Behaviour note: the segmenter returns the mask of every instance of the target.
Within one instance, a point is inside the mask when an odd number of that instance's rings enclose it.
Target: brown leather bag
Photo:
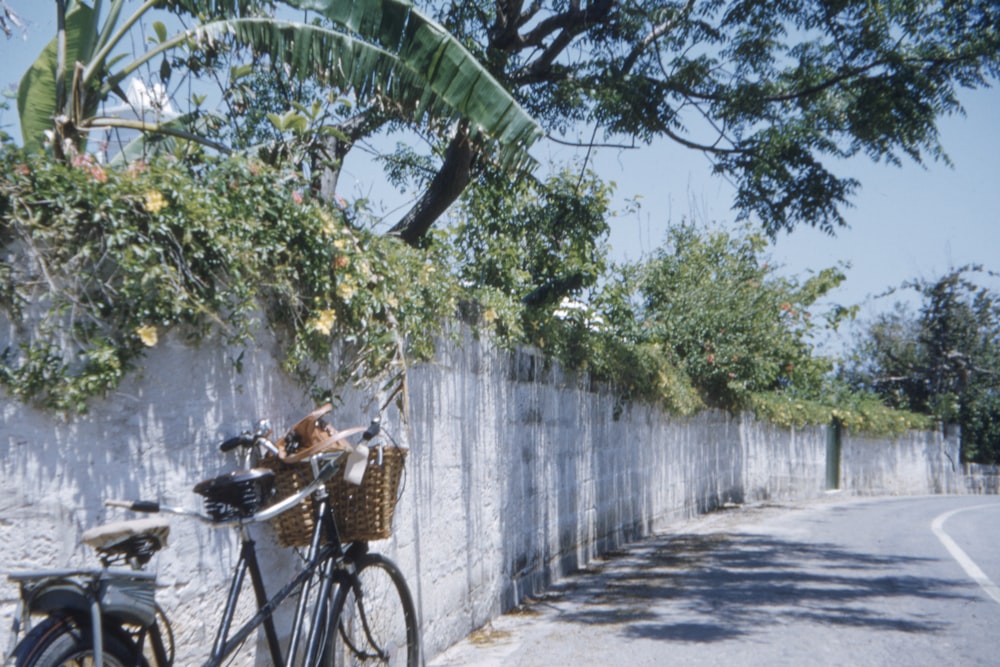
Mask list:
[[[321,418],[332,410],[332,405],[328,403],[321,406],[296,423],[277,443],[279,458],[288,463],[296,463],[319,453],[332,450],[353,451],[353,447],[343,438],[365,431],[364,426],[338,431]]]

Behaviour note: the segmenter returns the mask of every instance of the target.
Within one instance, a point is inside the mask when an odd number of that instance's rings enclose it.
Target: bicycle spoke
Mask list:
[[[337,665],[396,665],[409,666],[417,664],[417,636],[415,615],[410,595],[401,576],[395,566],[383,558],[372,555],[359,564],[357,575],[357,586],[346,586],[340,600],[337,639]]]

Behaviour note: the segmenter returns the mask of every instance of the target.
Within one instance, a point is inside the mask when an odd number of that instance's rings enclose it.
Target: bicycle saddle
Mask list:
[[[169,523],[163,518],[144,518],[109,523],[86,530],[81,537],[81,541],[95,549],[105,560],[112,560],[117,557],[136,558],[145,563],[157,551],[166,546],[170,528]]]
[[[271,469],[256,468],[248,470],[239,470],[202,481],[193,488],[194,492],[204,497],[206,509],[213,519],[220,521],[250,517],[267,501],[273,488],[275,474]]]

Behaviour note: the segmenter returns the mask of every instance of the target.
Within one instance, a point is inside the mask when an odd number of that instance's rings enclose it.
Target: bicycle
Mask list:
[[[309,430],[325,427],[319,410],[300,422],[277,445],[269,440],[271,430],[267,421],[221,444],[222,452],[244,447],[248,468],[205,480],[194,487],[204,497],[206,514],[149,501],[105,500],[106,505],[149,514],[166,513],[195,518],[214,527],[233,527],[240,533],[240,551],[210,655],[203,667],[215,667],[231,657],[261,627],[272,665],[399,665],[418,667],[420,655],[416,608],[402,572],[388,557],[369,551],[367,540],[342,542],[327,488],[335,474],[351,477],[382,460],[382,444],[369,449],[368,444],[381,430],[377,419],[370,426],[332,433],[325,444],[303,442],[297,429],[304,424]],[[86,531],[82,541],[96,549],[103,566],[99,569],[27,572],[7,575],[20,587],[20,612],[15,617],[12,637],[24,636],[9,653],[4,664],[19,667],[49,667],[83,664],[99,667],[166,667],[173,664],[175,648],[170,622],[155,600],[156,576],[142,569],[156,552],[165,547],[170,524],[158,516],[117,522]],[[299,507],[311,498],[313,523],[303,566],[277,593],[268,598],[249,525],[269,521]],[[264,450],[272,461],[280,454],[290,463],[307,463],[313,479],[295,493],[268,505],[275,480],[275,469],[249,466],[259,464]],[[298,594],[288,646],[283,646],[273,616],[280,604]],[[237,629],[232,626],[247,573],[256,600],[256,614]],[[345,439],[362,432],[360,442],[352,448]]]

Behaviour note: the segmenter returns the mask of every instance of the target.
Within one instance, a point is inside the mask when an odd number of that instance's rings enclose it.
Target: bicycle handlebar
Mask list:
[[[164,505],[156,501],[138,500],[110,499],[105,499],[104,505],[108,507],[117,507],[141,513],[166,513],[178,515],[190,516],[208,522],[212,522],[211,517],[192,510]]]
[[[220,451],[224,452],[228,452],[240,446],[248,447],[254,445],[254,439],[251,433],[245,432],[224,441],[220,446]]]
[[[335,461],[347,452],[342,451],[320,451],[307,458],[327,459],[326,463],[320,467],[314,479],[298,492],[250,516],[234,520],[220,522],[207,515],[192,510],[164,505],[157,501],[139,500],[109,499],[104,501],[105,506],[121,508],[141,513],[166,513],[193,517],[217,527],[268,521],[296,506],[328,481],[336,470]],[[223,442],[220,446],[221,452],[228,452],[239,447],[249,447],[260,445],[276,455],[279,449],[267,438],[271,432],[270,422],[263,420],[257,424],[254,432],[246,431]],[[368,442],[381,433],[380,419],[375,417],[361,435],[362,442]],[[342,434],[346,436],[361,430],[361,428],[344,430]]]
[[[342,454],[338,452],[335,456],[324,455],[329,461],[321,467],[312,482],[296,493],[250,516],[226,521],[219,521],[208,515],[192,510],[164,505],[156,501],[112,499],[104,500],[105,506],[122,508],[140,513],[166,513],[196,518],[215,527],[229,526],[268,521],[296,506],[328,481],[334,474],[337,469],[334,461]]]
[[[241,446],[245,448],[249,448],[255,445],[260,445],[272,453],[277,454],[279,449],[268,439],[272,432],[271,424],[269,420],[260,420],[255,426],[254,432],[246,431],[236,436],[230,438],[221,443],[219,451],[228,452]]]

